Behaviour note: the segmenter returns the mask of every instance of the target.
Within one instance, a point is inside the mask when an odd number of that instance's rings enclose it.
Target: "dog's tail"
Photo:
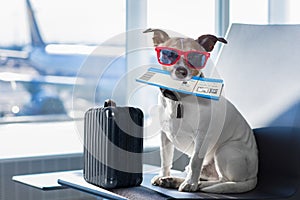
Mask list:
[[[240,193],[249,191],[255,188],[255,187],[257,183],[257,178],[253,178],[243,182],[224,182],[218,183],[214,185],[202,188],[201,191],[211,193]]]

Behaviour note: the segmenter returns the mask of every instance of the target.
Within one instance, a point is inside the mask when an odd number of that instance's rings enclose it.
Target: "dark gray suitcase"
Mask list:
[[[143,113],[140,109],[132,107],[116,107],[114,101],[106,101],[103,108],[94,108],[90,109],[85,113],[84,126],[84,170],[83,168],[84,179],[88,182],[107,189],[113,188],[137,186],[141,184],[142,180],[142,163],[143,141]]]

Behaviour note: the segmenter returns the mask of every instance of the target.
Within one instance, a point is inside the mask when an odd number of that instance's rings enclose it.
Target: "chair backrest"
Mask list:
[[[300,194],[299,190],[300,180],[300,73],[300,25],[260,25],[232,24],[227,34],[226,38],[228,42],[222,49],[216,64],[215,73],[224,80],[225,85],[223,93],[238,109],[246,119],[254,130],[259,152],[259,163],[258,184],[255,190],[244,195],[253,195],[260,198],[266,196],[269,198],[282,199],[286,198],[295,199],[300,199]]]
[[[300,31],[300,25],[258,25],[232,24],[228,32],[226,37],[228,44],[224,45],[218,58],[216,64],[216,70],[219,75],[224,81],[225,85],[223,93],[240,111],[245,117],[250,124],[252,128],[256,128],[270,126],[277,126],[300,127]]]

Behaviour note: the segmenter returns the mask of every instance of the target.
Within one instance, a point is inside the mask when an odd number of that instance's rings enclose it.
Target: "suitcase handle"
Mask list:
[[[104,106],[105,107],[116,107],[116,103],[112,100],[111,99],[107,99],[106,101],[105,99]]]

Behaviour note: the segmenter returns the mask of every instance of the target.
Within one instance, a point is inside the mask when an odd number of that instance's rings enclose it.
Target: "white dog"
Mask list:
[[[152,179],[152,184],[172,188],[178,188],[179,191],[201,191],[215,193],[239,193],[251,190],[255,187],[257,182],[258,160],[258,152],[255,139],[252,130],[246,121],[235,107],[223,96],[217,101],[170,91],[162,88],[159,98],[159,102],[162,108],[160,115],[160,120],[162,128],[161,135],[161,163],[162,169],[160,174]],[[196,40],[189,38],[170,38],[166,32],[158,29],[146,29],[145,33],[150,32],[154,33],[153,41],[156,48],[159,63],[162,64],[163,69],[171,72],[172,78],[181,81],[186,82],[196,75],[203,77],[201,70],[204,67],[209,56],[209,52],[213,50],[214,46],[217,41],[228,43],[225,39],[216,37],[212,35],[205,35],[201,36]],[[190,156],[190,161],[187,169],[188,173],[185,179],[177,177],[170,176],[170,170],[172,166],[174,147]]]

